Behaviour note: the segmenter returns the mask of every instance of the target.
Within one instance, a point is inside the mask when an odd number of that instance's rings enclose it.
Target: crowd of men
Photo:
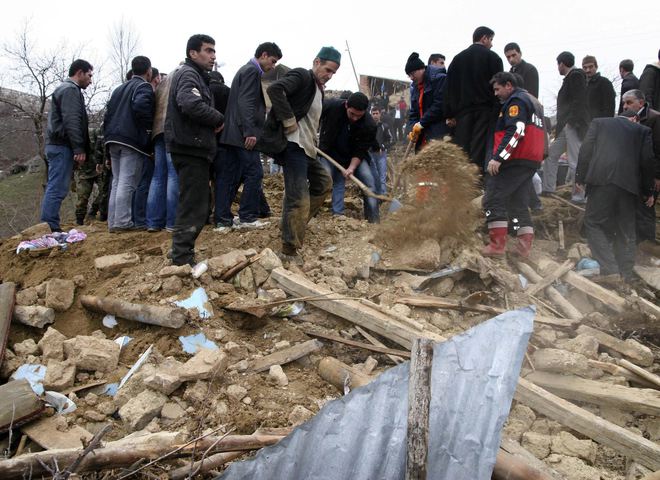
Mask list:
[[[450,137],[482,172],[485,193],[483,203],[489,235],[484,255],[504,256],[509,230],[515,231],[517,255],[528,256],[535,236],[530,209],[542,208],[537,195],[552,195],[557,188],[560,159],[566,156],[573,203],[586,203],[585,232],[603,274],[631,275],[636,241],[655,241],[655,202],[660,184],[660,114],[651,107],[660,107],[660,62],[649,64],[638,81],[632,60],[620,61],[621,99],[617,107],[613,83],[598,72],[597,58],[587,54],[578,69],[573,53],[562,51],[557,57],[557,69],[564,80],[557,96],[556,126],[552,132],[539,100],[538,69],[523,59],[520,46],[512,41],[502,49],[511,69],[505,73],[501,58],[492,51],[494,31],[480,26],[473,32],[472,43],[445,67],[445,55],[434,53],[425,64],[415,51],[406,59],[405,70],[411,81],[409,106],[404,97],[371,99],[359,92],[332,99],[324,99],[325,85],[341,66],[341,54],[334,47],[322,47],[310,68],[294,68],[269,85],[266,92],[272,106],[267,112],[261,75],[273,69],[284,54],[274,42],[259,44],[253,57],[239,69],[229,88],[215,69],[215,41],[209,35],[194,35],[187,41],[185,61],[169,75],[160,75],[144,55],[133,58],[130,78],[114,90],[106,107],[102,130],[90,129],[82,92],[92,81],[93,67],[83,59],[72,62],[68,79],[54,91],[48,122],[46,147],[48,179],[41,215],[54,232],[60,230],[59,208],[69,189],[74,166],[79,167],[80,200],[76,213],[78,224],[99,212],[113,234],[139,229],[172,231],[171,261],[176,265],[195,264],[195,242],[212,210],[216,233],[226,233],[235,229],[264,227],[271,212],[263,191],[263,154],[282,167],[284,182],[280,254],[285,261],[300,263],[307,222],[317,213],[328,195],[332,195],[332,214],[343,215],[346,178],[358,179],[377,195],[387,193],[387,153],[393,142],[407,140],[418,151],[432,140]],[[379,203],[373,196],[364,195],[364,217],[373,224],[379,221]],[[89,194],[95,182],[102,192],[88,208]],[[232,212],[232,205],[241,184],[243,189],[236,217]]]

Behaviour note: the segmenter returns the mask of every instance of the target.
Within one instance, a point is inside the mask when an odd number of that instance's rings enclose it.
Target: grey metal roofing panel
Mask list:
[[[526,308],[504,313],[434,347],[429,428],[428,478],[442,480],[490,480],[499,446],[501,429],[508,415],[528,340],[533,328],[534,309]],[[403,479],[405,475],[409,361],[388,370],[369,384],[325,405],[320,412],[276,445],[262,449],[253,460],[233,463],[218,479],[354,480]]]

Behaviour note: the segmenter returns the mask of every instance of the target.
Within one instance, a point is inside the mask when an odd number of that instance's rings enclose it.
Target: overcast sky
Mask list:
[[[356,83],[346,49],[348,40],[357,73],[406,80],[404,65],[409,54],[416,50],[424,61],[434,52],[446,54],[448,60],[470,44],[473,30],[480,25],[487,25],[495,31],[493,50],[502,57],[506,70],[508,65],[501,49],[510,41],[519,42],[525,59],[536,66],[540,73],[540,98],[551,111],[562,80],[556,69],[556,55],[565,49],[573,52],[578,63],[585,54],[596,55],[602,74],[611,79],[618,77],[618,62],[627,57],[635,62],[635,73],[639,76],[646,64],[656,60],[660,42],[660,1],[617,2],[564,0],[537,2],[494,2],[481,0],[445,2],[419,0],[407,2],[367,2],[336,0],[330,2],[257,0],[241,2],[147,2],[120,0],[81,3],[32,0],[28,2],[5,2],[0,20],[1,42],[5,43],[15,37],[25,19],[31,19],[31,31],[39,50],[57,45],[64,39],[70,46],[83,44],[82,57],[99,63],[109,56],[109,32],[123,17],[140,37],[139,54],[150,57],[153,65],[166,72],[171,70],[184,58],[186,41],[193,33],[206,33],[215,38],[220,70],[229,83],[236,70],[252,56],[257,45],[264,41],[275,41],[284,53],[282,62],[291,67],[309,66],[321,46],[333,45],[343,53],[341,69],[327,86],[332,89],[357,89]]]

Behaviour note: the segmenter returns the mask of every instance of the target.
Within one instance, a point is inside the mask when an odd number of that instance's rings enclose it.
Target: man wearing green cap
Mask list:
[[[312,69],[296,68],[291,70],[267,89],[272,105],[265,124],[263,133],[257,144],[256,149],[272,156],[283,168],[285,187],[281,227],[282,231],[282,247],[281,256],[286,262],[303,263],[298,251],[302,248],[307,223],[318,211],[332,188],[332,179],[316,155],[317,137],[322,110],[324,85],[333,77],[340,65],[341,53],[332,47],[323,47],[314,60]]]

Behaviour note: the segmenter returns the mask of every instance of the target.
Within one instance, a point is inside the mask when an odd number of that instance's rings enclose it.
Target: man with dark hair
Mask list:
[[[649,206],[653,204],[654,177],[655,163],[650,129],[634,122],[636,113],[632,111],[624,111],[621,116],[614,118],[596,118],[591,122],[580,151],[576,175],[576,184],[586,186],[588,195],[584,220],[584,228],[593,257],[599,262],[601,276],[620,274],[626,282],[632,279],[635,256],[635,208],[639,196],[643,197]]]
[[[633,74],[634,66],[633,60],[628,59],[620,61],[619,68],[619,72],[622,79],[620,95],[620,103],[618,113],[619,115],[623,110],[623,95],[630,90],[639,89],[639,79]]]
[[[154,92],[150,83],[152,70],[150,60],[143,56],[137,56],[132,61],[133,77],[114,90],[108,103],[104,119],[104,134],[105,144],[109,151],[113,176],[108,213],[108,229],[112,233],[138,229],[146,229],[146,195],[138,200],[141,209],[138,226],[134,221],[134,195],[142,178],[145,173],[153,172],[153,167],[145,169],[144,162],[150,161],[149,156],[151,152],[151,133],[154,109]]]
[[[216,153],[216,133],[222,131],[224,116],[213,107],[213,99],[209,86],[209,72],[214,68],[216,57],[215,40],[207,35],[197,34],[190,37],[187,43],[185,63],[171,75],[171,81],[165,121],[165,141],[179,179],[179,202],[177,207],[176,222],[172,238],[171,258],[174,265],[195,264],[194,250],[195,242],[208,218],[209,178],[210,164]]]
[[[375,193],[386,195],[387,161],[387,153],[393,141],[393,135],[390,125],[382,120],[382,112],[376,107],[372,105],[371,115],[376,125],[376,145],[371,149],[370,154],[371,161],[370,163],[372,174],[376,183]]]
[[[262,184],[263,176],[263,169],[258,151],[254,149],[265,123],[266,106],[261,83],[261,76],[273,69],[283,55],[276,43],[268,42],[258,46],[253,57],[235,75],[231,85],[225,118],[225,126],[218,141],[224,146],[215,162],[216,170],[216,179],[215,216],[218,220],[215,232],[225,232],[232,228],[259,228],[270,224],[259,219],[263,206],[259,206],[264,197]],[[231,205],[241,183],[243,183],[243,191],[240,202],[238,222],[234,226]]]
[[[47,222],[53,232],[61,231],[59,211],[62,203],[69,190],[74,164],[82,165],[85,161],[90,147],[89,143],[88,118],[82,90],[87,88],[91,83],[93,74],[93,66],[88,62],[78,58],[71,65],[69,69],[69,78],[63,81],[55,90],[52,95],[46,131],[46,143],[45,148],[48,178],[41,208],[41,222]]]
[[[332,179],[318,158],[316,150],[317,134],[322,111],[323,93],[326,84],[340,67],[341,53],[332,47],[322,47],[314,60],[312,69],[296,68],[288,71],[286,75],[269,86],[267,92],[273,106],[268,114],[262,137],[257,145],[256,149],[272,156],[283,168],[285,187],[281,227],[282,231],[282,245],[281,256],[286,262],[302,263],[299,251],[303,245],[307,223],[319,210],[332,187]]]
[[[539,96],[539,75],[535,66],[522,59],[521,50],[518,44],[514,42],[509,42],[504,48],[504,53],[507,60],[511,67],[509,71],[517,74],[521,76],[523,80],[523,84],[518,86],[525,89],[537,99]]]
[[[333,181],[332,196],[332,211],[334,215],[344,215],[344,205],[345,179],[352,175],[359,179],[373,191],[376,191],[376,182],[371,170],[369,151],[376,145],[376,125],[372,117],[367,112],[369,101],[366,95],[360,92],[351,94],[347,100],[333,99],[324,102],[320,125],[320,133],[319,148],[334,159],[346,169],[344,173],[325,160],[326,167],[330,173]],[[363,195],[365,219],[370,223],[378,223],[379,219],[378,201],[374,198]]]
[[[489,83],[492,77],[503,70],[503,64],[501,58],[491,50],[493,43],[494,32],[489,27],[477,27],[473,34],[473,44],[455,56],[449,67],[447,75],[447,96],[444,100],[445,116],[450,127],[455,127],[454,142],[463,148],[472,161],[483,171],[487,155],[487,148],[499,108],[496,98]]]
[[[489,234],[489,243],[481,252],[487,256],[500,256],[505,255],[509,221],[513,224],[513,228],[517,235],[516,253],[523,257],[529,256],[534,236],[533,224],[529,211],[529,194],[534,174],[543,160],[545,137],[542,112],[535,106],[531,95],[516,85],[516,77],[511,72],[500,72],[495,74],[491,81],[495,95],[502,103],[500,114],[496,124],[492,155],[487,167],[486,188],[483,203]]]
[[[444,70],[444,73],[446,73],[446,69],[445,64],[446,57],[442,54],[436,53],[434,53],[430,55],[427,63],[429,66],[433,66]]]
[[[637,122],[651,129],[655,166],[654,197],[656,200],[660,191],[660,112],[651,109],[645,100],[643,92],[638,89],[633,89],[622,95],[622,102],[624,111],[630,111],[635,113]],[[645,241],[656,243],[656,220],[655,201],[649,206],[643,200],[637,201],[636,216],[636,235],[638,244]]]
[[[102,133],[99,128],[90,128],[90,150],[84,163],[78,167],[75,173],[76,183],[76,193],[78,198],[75,209],[76,225],[84,225],[86,214],[91,218],[96,217],[96,212],[100,210],[103,217],[104,213],[107,219],[107,204],[105,204],[102,192],[104,179],[105,148]],[[92,203],[88,213],[89,200],[93,192],[93,188],[95,184],[98,186],[98,192]]]
[[[640,85],[639,89],[645,94],[646,103],[655,109],[660,110],[660,49],[658,52],[658,61],[650,64],[646,65],[640,78]]]
[[[426,67],[419,57],[418,53],[414,52],[409,57],[405,66],[406,73],[412,82],[410,108],[408,117],[409,140],[415,142],[415,151],[420,150],[429,140],[442,138],[448,131],[443,112],[443,96],[446,74],[436,67],[430,66]]]
[[[557,56],[558,73],[565,77],[557,97],[557,122],[554,142],[550,145],[548,158],[543,162],[543,191],[546,195],[555,192],[557,180],[558,163],[561,155],[567,151],[568,165],[567,183],[573,183],[581,142],[589,125],[589,116],[587,108],[586,77],[583,70],[575,67],[575,59],[572,53],[565,51]],[[573,188],[573,200],[579,202],[584,201],[584,195]]]
[[[601,75],[598,71],[598,64],[595,56],[587,55],[582,59],[582,67],[587,78],[587,106],[589,110],[590,120],[594,118],[610,117],[614,117],[616,93],[611,81]]]

